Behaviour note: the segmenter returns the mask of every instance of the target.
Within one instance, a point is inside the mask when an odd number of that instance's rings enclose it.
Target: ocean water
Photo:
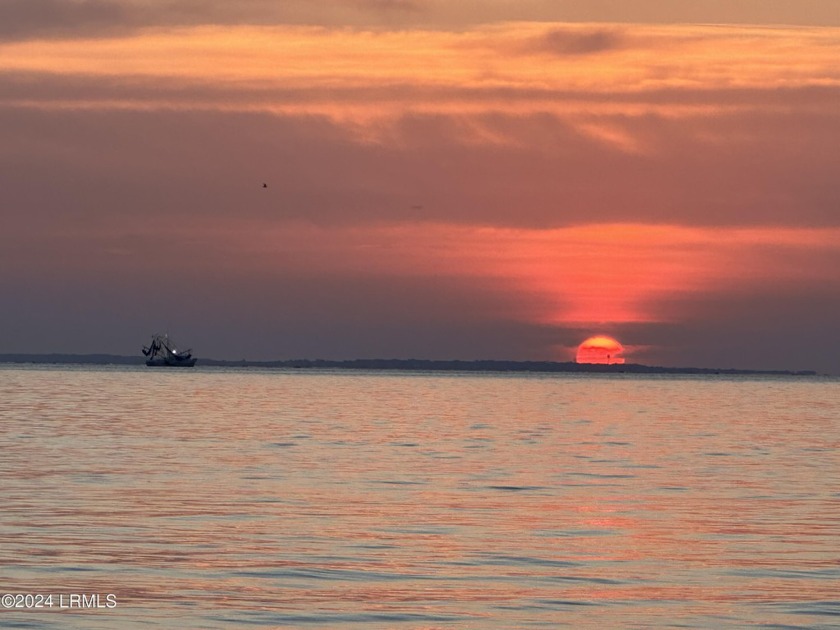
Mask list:
[[[569,628],[726,627],[809,628],[840,627],[840,381],[830,379],[354,372],[198,368],[172,371],[121,367],[1,366],[0,385],[0,626],[8,628]]]

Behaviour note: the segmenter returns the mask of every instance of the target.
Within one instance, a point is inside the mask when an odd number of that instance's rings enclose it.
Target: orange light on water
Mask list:
[[[624,352],[624,347],[614,338],[604,335],[598,335],[589,338],[580,344],[577,351],[576,358],[576,363],[601,364],[624,364],[625,358],[618,356]]]

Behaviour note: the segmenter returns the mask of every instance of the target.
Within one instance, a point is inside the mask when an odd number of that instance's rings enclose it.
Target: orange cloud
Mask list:
[[[367,120],[412,112],[560,111],[626,111],[633,103],[598,100],[597,95],[636,95],[636,106],[655,107],[643,97],[654,90],[775,89],[819,85],[840,85],[840,29],[721,26],[679,26],[512,23],[481,26],[459,32],[414,30],[389,32],[315,27],[202,27],[146,30],[128,37],[79,40],[22,41],[0,45],[0,71],[143,80],[225,88],[202,107],[329,115],[338,119]],[[194,107],[198,104],[164,93],[125,102],[121,106]],[[88,101],[78,97],[66,100],[80,105],[109,107],[121,104],[107,99]],[[673,115],[692,111],[686,105],[670,104]],[[466,99],[464,90],[484,90],[479,92]],[[349,90],[357,90],[353,99],[343,96]],[[232,96],[247,93],[247,101]],[[280,89],[286,96],[274,99]]]

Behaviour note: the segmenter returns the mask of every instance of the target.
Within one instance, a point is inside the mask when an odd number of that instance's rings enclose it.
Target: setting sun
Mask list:
[[[624,364],[625,358],[617,356],[624,352],[624,347],[615,339],[611,337],[603,335],[597,335],[587,339],[578,347],[576,358],[576,363],[603,364]]]

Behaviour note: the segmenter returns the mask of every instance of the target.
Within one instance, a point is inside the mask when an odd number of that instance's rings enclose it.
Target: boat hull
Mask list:
[[[196,362],[196,358],[192,358],[185,360],[174,361],[156,358],[157,359],[150,359],[146,361],[146,365],[150,367],[193,367]]]

